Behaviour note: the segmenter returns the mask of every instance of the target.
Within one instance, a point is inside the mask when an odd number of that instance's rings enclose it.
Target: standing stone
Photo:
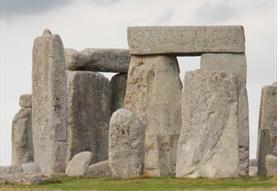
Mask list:
[[[237,104],[238,100],[237,93],[237,81],[235,76],[226,72],[222,72],[202,70],[191,71],[186,73],[182,98],[182,129],[178,144],[176,174],[177,177],[192,177],[190,178],[201,177],[217,178],[226,177],[234,177],[239,175],[239,160],[238,137],[238,121]]]
[[[93,158],[93,154],[91,152],[86,151],[76,154],[68,164],[66,170],[66,175],[69,176],[80,176],[84,175],[87,171],[88,167],[91,162]]]
[[[118,74],[114,76],[113,76],[110,83],[111,87],[111,114],[118,109],[123,107],[125,95],[127,79],[127,74]]]
[[[260,176],[264,176],[268,173],[266,172],[265,159],[266,155],[271,154],[272,152],[272,144],[271,140],[270,129],[268,128],[261,128],[263,129],[259,129],[258,138],[258,148],[257,152],[258,166],[258,175]]]
[[[65,63],[64,50],[62,41],[58,35],[52,35],[49,30],[45,30],[42,36],[36,38],[34,42],[33,51],[33,82],[32,87],[33,91],[32,98],[32,113],[33,111],[32,119],[33,131],[34,153],[35,162],[40,166],[43,173],[53,173],[64,172],[65,168],[66,147],[67,137],[67,130],[66,117],[67,113],[66,108],[67,103],[66,92],[66,86]]]
[[[114,177],[119,177],[123,178],[132,177],[137,177],[141,175],[143,171],[144,155],[144,144],[145,128],[143,123],[139,120],[135,114],[125,109],[120,109],[113,113],[110,121],[109,136],[109,163],[111,171],[111,175]]]
[[[33,160],[33,151],[32,130],[32,108],[21,108],[20,110],[15,116],[13,120],[12,127],[12,165],[18,165],[24,163],[32,162]]]
[[[273,176],[277,175],[277,156],[271,155],[266,155],[265,160],[265,165],[267,173],[267,176]]]
[[[247,175],[249,166],[249,119],[248,114],[249,116],[248,105],[248,99],[246,87],[247,74],[247,70],[246,59],[245,54],[227,54],[222,53],[220,54],[201,54],[201,69],[209,70],[213,70],[234,73],[237,77],[238,81],[239,95],[238,106],[239,128],[239,140],[240,162],[240,175]]]
[[[67,71],[67,83],[68,105],[68,136],[67,159],[68,161],[75,155],[83,151],[91,151],[95,156],[96,161],[108,160],[108,132],[110,113],[110,83],[108,79],[101,74],[96,72],[82,71]]]
[[[128,74],[126,91],[124,103],[125,108],[135,113],[145,125],[145,145],[144,150],[145,154],[144,167],[144,175],[159,176],[174,175],[175,173],[177,144],[181,127],[181,93],[182,85],[179,76],[179,72],[178,63],[176,57],[170,56],[132,56],[130,64]]]

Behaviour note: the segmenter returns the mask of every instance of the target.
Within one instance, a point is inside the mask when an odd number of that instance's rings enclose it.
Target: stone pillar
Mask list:
[[[19,165],[25,163],[33,162],[33,151],[32,130],[32,95],[28,94],[20,96],[20,100],[19,103],[22,108],[19,111],[15,116],[13,120],[12,127],[12,165]]]
[[[129,67],[124,105],[125,108],[135,113],[145,125],[145,146],[144,175],[156,176],[175,175],[176,158],[177,144],[181,127],[181,93],[182,85],[179,76],[179,69],[176,57],[172,56],[132,56]]]
[[[237,81],[236,77],[230,73],[224,72],[201,70],[195,70],[197,71],[187,72],[185,77],[182,98],[182,128],[178,144],[176,172],[176,177],[192,177],[190,178],[201,177],[217,178],[226,177],[234,177],[239,175],[239,158],[238,135],[238,111]]]
[[[107,160],[108,152],[108,130],[110,115],[110,83],[108,79],[101,74],[96,72],[82,71],[67,71],[67,83],[68,105],[68,136],[67,159],[68,161],[75,155],[83,151],[90,151],[94,154],[96,161],[100,161]]]
[[[240,175],[248,175],[249,165],[249,122],[248,99],[246,87],[247,74],[247,70],[246,59],[245,54],[237,54],[220,53],[216,54],[201,54],[201,69],[210,70],[222,71],[234,73],[237,77],[238,81],[239,95],[238,93],[239,98],[238,102],[239,132],[239,140],[240,162]]]
[[[125,95],[127,79],[127,74],[125,74],[119,73],[112,77],[110,84],[111,84],[111,114],[117,110],[118,109],[123,107]]]
[[[66,105],[67,101],[66,94],[66,86],[65,63],[64,50],[62,41],[58,35],[52,35],[49,30],[45,30],[42,35],[35,39],[33,47],[33,56],[32,87],[33,91],[32,98],[32,119],[33,131],[34,153],[35,162],[40,165],[43,173],[53,173],[64,172],[65,168],[67,133],[66,114],[67,116]]]
[[[111,171],[111,175],[114,177],[119,177],[124,178],[141,176],[143,171],[144,157],[144,142],[145,130],[144,124],[139,120],[135,114],[125,109],[120,109],[113,113],[111,118],[109,132],[109,163]]]

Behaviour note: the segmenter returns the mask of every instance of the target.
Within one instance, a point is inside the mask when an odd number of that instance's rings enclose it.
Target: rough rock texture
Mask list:
[[[19,105],[23,108],[31,108],[32,106],[32,94],[23,94],[22,96],[21,94],[19,101]]]
[[[64,50],[62,41],[58,35],[52,35],[50,31],[45,30],[42,36],[36,38],[33,47],[33,68],[32,75],[33,79],[32,86],[33,91],[32,96],[32,122],[34,153],[35,162],[40,165],[42,172],[49,173],[54,173],[63,172],[65,169],[66,147],[67,137],[67,129],[66,118],[67,114],[66,107],[67,103],[66,92],[66,84],[65,65]]]
[[[144,124],[139,120],[135,114],[123,108],[118,110],[113,113],[110,121],[109,136],[109,163],[112,177],[119,177],[123,178],[132,177],[136,177],[141,176],[143,172],[144,154],[144,144],[145,128]]]
[[[243,53],[245,50],[245,45],[244,30],[242,26],[153,26],[149,27],[128,27],[128,42],[129,46],[130,54],[135,55],[163,54],[184,55],[188,54],[189,55],[194,54],[199,55],[206,52],[213,53],[221,53],[225,52],[238,53]]]
[[[20,165],[14,165],[10,166],[0,166],[0,174],[9,174],[22,173],[23,171],[22,166]]]
[[[266,173],[265,159],[266,155],[271,154],[272,152],[272,151],[271,132],[269,128],[261,128],[263,129],[259,129],[258,134],[258,147],[257,151],[258,167],[258,175],[263,176],[265,176],[267,172]]]
[[[41,171],[39,165],[35,163],[25,163],[21,164],[22,169],[24,173],[40,173]]]
[[[14,174],[0,174],[0,183],[10,183],[15,184],[13,183],[20,184],[41,184],[45,182],[50,178],[39,173],[16,173]]]
[[[110,72],[114,72],[127,73],[130,60],[130,56],[129,51],[128,49],[95,49],[89,48],[83,50],[79,52],[73,49],[66,49],[65,51],[66,63],[66,69],[71,70],[82,70],[91,71]]]
[[[116,74],[118,75],[113,76],[110,83],[111,91],[111,102],[110,106],[111,110],[111,114],[118,109],[123,107],[124,103],[124,101],[126,89],[127,78],[127,74]]]
[[[238,101],[237,90],[237,80],[235,76],[229,73],[224,72],[201,70],[186,72],[182,97],[182,129],[178,144],[176,172],[176,177],[207,177],[211,178],[230,177],[234,177],[239,175],[239,160],[238,137],[238,110],[237,105]]]
[[[68,164],[67,168],[66,169],[66,175],[71,176],[81,176],[85,174],[89,165],[91,162],[93,158],[93,154],[90,152],[86,151],[84,152],[83,152],[76,154]]]
[[[249,122],[248,99],[246,87],[247,74],[247,70],[246,59],[245,54],[223,54],[201,54],[201,69],[209,70],[213,70],[233,73],[237,76],[239,88],[238,112],[239,122],[239,140],[240,162],[240,175],[247,175],[249,166]]]
[[[132,56],[130,64],[128,74],[126,91],[124,103],[125,108],[135,113],[145,125],[145,146],[144,175],[156,176],[175,175],[176,158],[177,144],[181,128],[181,93],[182,85],[179,76],[179,70],[176,57],[170,56],[139,56],[141,57]]]
[[[33,152],[32,129],[32,109],[30,108],[22,108],[15,116],[12,123],[12,164],[15,165],[30,162],[34,161]]]
[[[87,172],[86,171],[85,176],[92,177],[107,177],[111,176],[111,171],[109,166],[109,162],[107,159],[106,161],[102,161],[91,165],[89,165]]]
[[[277,156],[271,155],[266,155],[265,160],[265,165],[267,173],[267,176],[273,176],[277,175]]]
[[[96,72],[82,71],[67,71],[67,82],[68,104],[68,143],[67,160],[70,160],[74,155],[83,151],[91,151],[95,156],[95,161],[100,161],[107,160],[108,156],[108,131],[110,115],[110,83],[108,79],[101,74]]]

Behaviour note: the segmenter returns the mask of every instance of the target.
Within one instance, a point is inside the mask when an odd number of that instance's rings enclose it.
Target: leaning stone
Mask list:
[[[20,96],[19,105],[23,108],[31,108],[32,106],[32,94],[24,94]]]
[[[32,130],[32,108],[22,108],[15,116],[12,123],[12,165],[16,165],[24,163],[33,162],[34,158],[33,157],[33,151]]]
[[[100,161],[107,160],[108,156],[108,131],[110,115],[110,83],[108,79],[101,74],[96,72],[84,71],[67,71],[67,83],[68,105],[68,131],[67,160],[69,160],[75,155],[84,151],[91,151],[95,156],[95,162]]]
[[[122,178],[135,177],[141,176],[143,171],[144,155],[144,137],[145,133],[144,124],[139,120],[135,114],[123,108],[118,110],[113,113],[110,121],[109,136],[109,164],[111,169],[111,173],[113,177],[118,177]]]
[[[268,154],[270,155],[266,155],[265,160],[265,165],[267,173],[267,176],[273,176],[277,175],[277,156],[272,155]]]
[[[78,154],[74,156],[70,162],[69,162],[67,167],[66,170],[66,175],[69,176],[81,176],[85,174],[89,165],[91,162],[93,158],[93,154],[90,152],[86,151],[84,152],[78,153]]]
[[[181,128],[181,93],[182,85],[179,76],[179,72],[178,63],[176,57],[170,56],[139,56],[141,57],[132,56],[128,73],[126,92],[124,103],[124,108],[135,113],[145,126],[145,145],[144,150],[145,154],[144,167],[144,174],[151,176],[159,176],[174,175],[175,173],[177,144]]]
[[[66,86],[65,63],[64,50],[62,41],[58,35],[52,35],[49,30],[45,30],[42,36],[36,38],[34,42],[33,51],[33,82],[32,87],[33,91],[32,96],[32,117],[34,155],[35,161],[41,168],[42,172],[49,173],[55,173],[64,172],[65,168],[65,164],[67,139],[67,116],[66,105],[67,101],[66,94]]]
[[[24,173],[40,173],[41,171],[39,165],[38,165],[35,163],[25,163],[21,164],[21,166],[23,170]]]
[[[238,135],[238,120],[237,105],[238,101],[237,90],[237,80],[235,76],[229,73],[225,72],[202,70],[195,70],[197,71],[187,72],[185,76],[182,100],[182,129],[178,144],[176,172],[176,177],[188,177],[192,178],[199,177],[219,178],[226,177],[235,177],[239,175],[239,158]]]
[[[261,176],[265,176],[266,174],[265,157],[269,154],[271,154],[272,150],[271,138],[270,133],[270,129],[266,128],[262,129],[259,129],[258,134],[258,147],[257,151],[258,167],[258,175]]]
[[[91,165],[89,165],[87,172],[86,171],[85,176],[90,177],[107,177],[111,176],[111,173],[109,165],[109,161],[107,159],[106,161],[102,161]]]
[[[126,89],[127,78],[127,74],[118,74],[114,76],[113,76],[110,83],[111,91],[111,114],[114,112],[118,109],[124,107],[124,101]]]
[[[240,162],[240,175],[247,175],[249,166],[249,122],[248,99],[246,87],[247,74],[247,70],[246,59],[245,54],[226,54],[228,53],[222,54],[213,54],[207,53],[209,54],[201,54],[201,69],[209,70],[213,70],[233,73],[237,76],[239,87],[238,113],[239,121],[239,140]]]
[[[66,57],[66,69],[69,70],[82,70],[91,71],[108,72],[112,72],[127,73],[130,60],[130,55],[128,49],[98,49],[88,48],[78,53],[78,52],[72,49],[66,49],[65,55]]]
[[[168,54],[177,56],[184,55],[199,55],[202,53],[245,53],[245,44],[244,30],[242,26],[152,26],[150,27],[128,27],[128,42],[129,46],[130,54],[135,55],[143,55],[164,54]]]

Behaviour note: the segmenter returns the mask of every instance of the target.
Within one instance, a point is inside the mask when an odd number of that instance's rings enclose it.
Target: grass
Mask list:
[[[139,191],[170,191],[193,190],[227,190],[250,190],[248,191],[256,190],[260,190],[277,191],[277,176],[272,178],[261,177],[257,178],[243,177],[239,178],[217,179],[208,179],[204,178],[190,179],[183,179],[167,177],[153,178],[148,178],[126,179],[124,180],[108,178],[80,178],[60,177],[56,177],[50,180],[46,183],[41,185],[32,185],[0,184],[0,191],[49,191],[53,190],[66,191],[75,191],[79,190],[88,191],[88,190],[95,191],[122,191],[126,190]]]

